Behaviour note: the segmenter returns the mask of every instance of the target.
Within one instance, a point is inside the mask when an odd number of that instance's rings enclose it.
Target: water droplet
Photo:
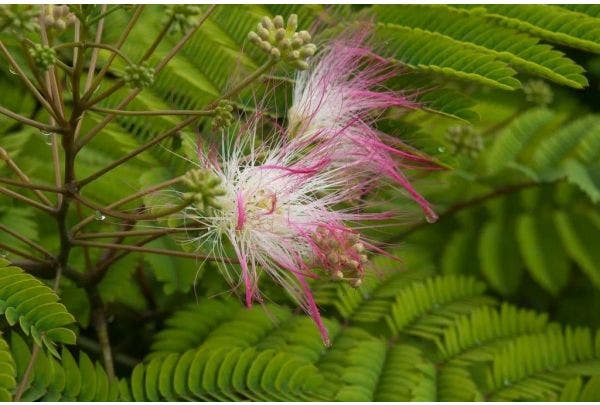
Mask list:
[[[4,250],[0,250],[0,258],[4,259],[8,257],[8,252]]]
[[[17,73],[11,64],[10,66],[9,64],[9,72],[14,75],[18,74]]]
[[[446,148],[442,146],[439,146],[441,147],[437,147],[439,148],[437,149],[439,153],[444,153],[446,152]]]
[[[95,213],[95,219],[100,221],[104,221],[106,218],[106,216],[99,211],[97,210]]]
[[[46,131],[40,130],[40,132],[43,138],[44,142],[48,145],[52,145],[52,139],[53,133]]]

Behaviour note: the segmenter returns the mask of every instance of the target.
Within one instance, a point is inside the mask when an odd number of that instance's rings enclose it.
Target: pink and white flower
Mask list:
[[[315,146],[305,147],[294,141],[288,141],[283,138],[274,145],[257,146],[253,126],[245,129],[233,143],[223,142],[221,156],[217,161],[202,156],[200,165],[220,179],[224,194],[219,199],[219,208],[204,213],[191,208],[186,213],[208,230],[195,240],[199,247],[207,249],[217,256],[227,257],[227,246],[231,244],[240,263],[241,274],[228,264],[218,262],[229,283],[236,285],[242,282],[245,286],[245,301],[248,306],[261,299],[257,285],[260,271],[265,271],[294,297],[315,321],[326,343],[328,338],[317,307],[307,282],[307,278],[318,278],[324,274],[334,279],[344,279],[357,286],[361,283],[367,258],[366,252],[377,248],[366,242],[348,224],[357,221],[379,220],[389,218],[390,214],[358,213],[354,210],[340,208],[345,202],[355,202],[361,191],[371,181],[355,182],[352,172],[340,167],[332,167],[329,156],[330,146],[327,141]]]
[[[307,280],[325,275],[333,279],[346,280],[358,287],[363,279],[368,251],[381,251],[363,238],[351,224],[389,219],[392,213],[365,213],[355,209],[364,191],[375,187],[381,177],[386,177],[401,185],[421,206],[430,220],[436,217],[425,199],[415,191],[401,171],[408,161],[423,163],[425,159],[395,148],[382,141],[383,135],[373,128],[372,111],[393,106],[412,108],[416,105],[403,96],[389,91],[378,91],[377,87],[392,74],[385,62],[371,53],[364,45],[366,30],[333,42],[322,55],[314,67],[298,77],[293,106],[289,112],[289,126],[272,138],[274,142],[259,142],[256,135],[258,117],[241,129],[233,141],[223,140],[220,156],[216,159],[201,155],[199,165],[220,179],[224,193],[219,199],[219,208],[203,211],[188,209],[187,213],[208,230],[195,240],[198,246],[224,258],[228,257],[227,248],[231,245],[240,263],[241,272],[224,261],[218,262],[231,285],[245,285],[245,301],[248,306],[261,298],[258,287],[259,273],[265,271],[295,298],[314,320],[326,344],[329,340]]]
[[[401,143],[375,129],[373,125],[376,116],[374,112],[391,107],[416,108],[417,104],[404,95],[382,88],[382,84],[397,73],[386,60],[373,53],[366,43],[370,32],[367,26],[358,30],[347,33],[332,42],[317,58],[317,62],[308,70],[299,72],[294,92],[293,104],[288,113],[289,124],[288,135],[309,142],[332,141],[332,147],[335,151],[332,163],[368,176],[386,177],[402,187],[421,207],[428,221],[433,222],[438,218],[428,203],[414,188],[403,173],[401,168],[412,168],[410,163],[427,164],[428,159],[397,148]]]

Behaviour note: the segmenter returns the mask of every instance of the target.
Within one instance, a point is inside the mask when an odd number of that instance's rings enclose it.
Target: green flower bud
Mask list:
[[[303,70],[308,69],[309,65],[307,59],[316,53],[316,46],[310,42],[311,38],[310,34],[306,31],[296,32],[298,21],[297,15],[293,14],[289,16],[286,25],[282,16],[276,16],[272,19],[265,17],[257,25],[256,31],[251,31],[248,35],[248,40],[258,46],[274,60],[282,60],[297,69]]]
[[[266,17],[263,17],[259,26],[263,27],[268,30],[272,30],[275,27],[273,22],[269,17],[265,16]]]
[[[56,53],[54,49],[40,44],[35,44],[31,49],[30,47],[28,51],[36,66],[42,71],[46,71],[52,66],[56,63]]]
[[[278,15],[273,20],[274,27],[279,29],[284,27],[284,21],[282,16]]]
[[[140,65],[130,65],[125,68],[125,73],[123,76],[123,80],[132,88],[143,88],[151,86],[154,80],[154,76],[155,72],[154,68],[149,66],[148,62],[145,62]]]
[[[551,104],[553,100],[553,92],[551,88],[547,83],[542,80],[531,80],[524,84],[523,89],[526,96],[526,100],[531,103],[541,106],[545,106]]]
[[[483,148],[483,140],[480,133],[475,130],[472,126],[460,125],[459,126],[455,126],[448,129],[446,134],[446,138],[451,144],[450,151],[454,154],[461,154],[466,155],[471,158],[476,158]]]
[[[0,24],[5,27],[18,31],[36,31],[38,27],[37,19],[41,11],[41,7],[32,5],[18,5],[14,4],[10,5],[0,5]]]
[[[231,123],[233,120],[233,107],[229,101],[223,99],[215,109],[215,113],[213,117],[212,123],[212,127],[213,131],[226,128],[231,125]]]
[[[185,200],[192,202],[197,209],[204,211],[210,208],[220,209],[221,205],[218,198],[226,194],[220,185],[221,183],[220,179],[211,172],[204,170],[198,169],[189,171],[184,177],[182,183],[190,190],[182,195]]]
[[[292,14],[288,17],[287,24],[287,29],[291,32],[295,32],[298,26],[298,18],[296,14]]]
[[[197,24],[197,18],[201,11],[201,6],[195,5],[177,4],[179,5],[172,5],[168,6],[165,13],[168,20],[172,19],[172,23],[170,27],[170,33],[185,32]]]

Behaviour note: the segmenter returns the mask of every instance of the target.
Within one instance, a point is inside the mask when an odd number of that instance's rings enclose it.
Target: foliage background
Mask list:
[[[108,378],[92,321],[94,306],[87,292],[65,277],[56,296],[38,280],[4,264],[0,274],[0,307],[3,336],[0,340],[0,399],[11,399],[26,370],[34,342],[44,345],[26,387],[23,399],[263,400],[600,400],[600,209],[600,5],[407,6],[220,5],[130,109],[200,109],[266,60],[245,38],[263,15],[298,13],[301,27],[310,27],[319,45],[345,25],[368,18],[375,21],[375,43],[380,54],[405,66],[405,72],[388,83],[391,88],[416,91],[424,109],[407,113],[385,112],[380,128],[432,156],[448,170],[416,175],[415,184],[438,209],[440,221],[428,225],[395,189],[369,197],[407,214],[391,225],[370,231],[374,239],[387,242],[401,263],[382,257],[372,258],[376,271],[358,288],[322,281],[313,286],[334,341],[332,348],[324,348],[314,327],[275,286],[265,285],[268,304],[246,311],[210,262],[200,267],[196,260],[134,253],[115,263],[98,286],[104,303],[117,378]],[[89,185],[85,195],[106,205],[137,190],[184,173],[190,167],[174,153],[192,158],[195,131],[209,137],[219,136],[205,119]],[[76,169],[85,177],[178,122],[178,117],[122,117],[113,122],[80,154]],[[0,145],[36,182],[53,184],[47,135],[2,116]],[[6,196],[0,196],[0,223],[55,251],[60,244],[52,220]],[[272,116],[283,119],[294,71],[280,68],[234,100],[240,117],[268,92]],[[27,117],[44,118],[44,112],[4,62],[0,67],[2,105]],[[164,6],[148,6],[122,49],[132,59],[138,59],[164,20]],[[132,10],[122,9],[107,16],[104,43],[115,43]],[[150,60],[155,64],[180,38],[168,35]],[[189,249],[168,236],[150,245],[158,248]],[[96,219],[87,232],[115,229],[110,219]],[[29,249],[5,231],[0,236],[2,246]],[[71,264],[76,269],[86,267],[82,249],[72,251]],[[105,107],[115,105],[126,93],[118,92],[102,102]],[[106,88],[126,66],[116,60]],[[102,116],[89,114],[83,126],[92,127]],[[35,312],[37,308],[52,308],[50,320]],[[4,33],[1,40],[17,49],[14,38]],[[17,261],[16,254],[3,249],[5,260]],[[11,172],[3,165],[0,176],[11,177]],[[108,57],[101,51],[100,64]]]

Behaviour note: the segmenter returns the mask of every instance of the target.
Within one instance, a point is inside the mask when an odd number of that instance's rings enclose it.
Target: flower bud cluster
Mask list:
[[[198,210],[203,211],[209,208],[221,208],[221,204],[219,202],[219,197],[225,195],[225,191],[221,186],[221,180],[210,171],[197,169],[189,171],[183,178],[183,183],[190,191],[184,193],[183,198],[189,201],[193,201],[193,203]]]
[[[125,73],[122,80],[132,88],[143,88],[151,86],[154,80],[155,69],[150,66],[147,61],[139,65],[130,65],[125,68]]]
[[[29,53],[33,60],[35,64],[40,70],[45,71],[47,70],[56,63],[56,53],[54,49],[50,47],[39,44],[35,44],[32,48],[29,48]]]
[[[463,154],[475,159],[483,148],[483,140],[480,134],[471,126],[460,125],[449,128],[446,134],[446,138],[451,142],[451,153],[456,154]]]
[[[524,84],[523,89],[527,101],[533,104],[540,106],[545,106],[551,104],[553,100],[553,92],[551,88],[547,83],[542,80],[531,80]]]
[[[212,130],[224,129],[230,126],[233,119],[233,107],[229,101],[225,100],[221,100],[218,105],[215,109],[215,113],[212,122]]]
[[[364,266],[368,261],[365,247],[360,240],[359,234],[343,229],[332,229],[322,226],[318,226],[312,238],[321,253],[321,260],[323,265],[330,273],[332,280],[349,280],[352,286],[357,287],[361,285],[364,275]]]
[[[0,5],[0,21],[3,26],[9,27],[18,31],[33,31],[38,28],[37,19],[40,13],[40,6],[10,4],[12,5]]]
[[[184,32],[193,27],[197,23],[196,16],[200,14],[201,10],[201,7],[197,5],[185,4],[178,4],[176,5],[171,5],[167,7],[165,13],[168,19],[174,19],[170,29],[170,33]]]
[[[43,21],[47,28],[57,31],[62,31],[75,22],[76,18],[75,14],[70,11],[69,6],[65,5],[48,5],[43,15]]]
[[[307,60],[316,53],[316,45],[311,42],[311,35],[306,31],[296,32],[298,21],[297,14],[291,14],[288,19],[287,24],[284,24],[284,20],[282,16],[278,15],[272,19],[265,16],[260,23],[258,23],[256,31],[251,31],[248,35],[248,39],[260,48],[274,59],[283,61],[300,70],[304,70],[308,69],[309,65]]]

